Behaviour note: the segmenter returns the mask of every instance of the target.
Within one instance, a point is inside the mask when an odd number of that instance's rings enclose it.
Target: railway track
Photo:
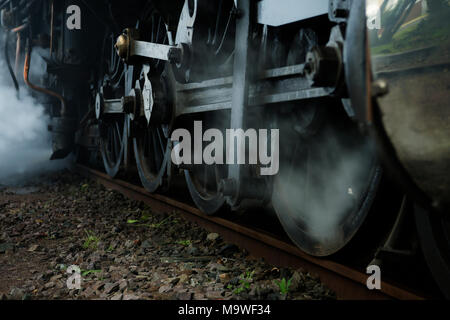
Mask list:
[[[188,220],[196,223],[209,231],[218,233],[227,241],[247,250],[253,257],[263,258],[269,263],[282,267],[300,267],[319,276],[322,282],[335,292],[338,298],[344,300],[381,300],[385,299],[408,300],[422,300],[427,299],[424,295],[390,282],[382,281],[381,290],[368,290],[366,284],[368,275],[361,271],[330,260],[316,258],[306,254],[290,243],[264,231],[253,229],[219,217],[204,216],[198,209],[187,204],[162,195],[150,194],[143,188],[122,180],[114,179],[99,171],[77,164],[75,167],[75,171],[102,184],[106,187],[119,192],[131,199],[144,202],[151,207],[154,212],[175,212]]]

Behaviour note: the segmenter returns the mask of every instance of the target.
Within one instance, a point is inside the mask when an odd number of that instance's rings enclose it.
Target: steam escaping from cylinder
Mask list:
[[[59,161],[53,162],[49,160],[52,153],[51,138],[48,128],[50,117],[46,114],[44,106],[31,96],[30,91],[25,87],[21,78],[23,68],[18,68],[17,77],[20,85],[20,98],[17,94],[9,74],[3,54],[0,59],[0,186],[21,184],[41,174],[66,167],[68,161]],[[35,51],[32,56],[30,73],[35,81],[46,72],[46,64],[40,55],[39,51]],[[0,48],[5,45],[1,42]]]

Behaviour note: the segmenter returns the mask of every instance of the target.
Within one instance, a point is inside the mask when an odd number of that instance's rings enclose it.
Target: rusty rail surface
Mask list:
[[[186,219],[195,223],[209,231],[218,233],[227,241],[247,250],[253,257],[264,258],[267,263],[282,267],[303,268],[309,272],[318,275],[323,283],[336,293],[338,300],[384,300],[388,299],[409,300],[422,300],[426,298],[407,289],[387,282],[382,282],[381,290],[369,290],[366,284],[368,275],[362,272],[332,261],[309,256],[293,245],[268,234],[240,225],[222,218],[207,216],[203,214],[196,208],[173,199],[157,194],[150,194],[143,188],[121,180],[112,179],[105,174],[81,165],[75,165],[75,171],[102,184],[107,188],[117,191],[131,199],[144,202],[156,212],[175,212],[181,215]]]

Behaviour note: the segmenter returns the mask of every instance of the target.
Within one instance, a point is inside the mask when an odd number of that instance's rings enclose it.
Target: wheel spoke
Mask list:
[[[120,132],[120,127],[118,122],[115,123],[116,127],[116,132],[119,139],[119,144],[122,145],[122,136]]]
[[[163,140],[161,134],[161,130],[163,129],[158,128],[157,131],[158,139],[161,149],[162,152],[166,152],[165,151],[166,148],[165,148]]]
[[[160,150],[158,150],[158,146],[156,134],[154,130],[151,131],[152,135],[152,142],[153,156],[155,167],[156,170],[161,167],[162,163],[160,156],[161,154]]]
[[[109,150],[108,148],[109,154],[109,160],[111,159],[113,152],[113,146],[112,135],[111,128],[108,124],[108,140]]]
[[[116,154],[115,161],[118,162],[120,158],[121,145],[121,141],[120,134],[118,131],[115,131],[115,136]]]
[[[149,143],[150,145],[149,133],[148,128],[145,132],[143,142],[143,146],[144,156],[145,158],[149,158],[150,150]]]
[[[155,42],[154,35],[155,37],[155,20],[153,15],[152,18],[152,34],[151,41],[154,42]]]
[[[159,17],[158,28],[157,27],[156,41],[159,41],[160,30],[161,26],[161,21],[162,21],[161,17]]]
[[[115,163],[117,158],[117,149],[116,136],[115,131],[113,125],[111,128],[111,134],[112,152],[113,152],[112,155],[113,156],[111,160]]]

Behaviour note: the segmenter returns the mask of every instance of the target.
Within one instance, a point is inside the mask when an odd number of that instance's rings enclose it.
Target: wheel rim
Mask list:
[[[100,140],[100,146],[105,169],[109,176],[114,177],[118,174],[122,161],[126,147],[127,141],[126,124],[126,120],[122,120],[122,122],[119,120],[102,120],[101,128],[102,132],[102,137]]]
[[[135,121],[134,125],[137,130],[137,135],[133,140],[134,152],[138,171],[141,182],[147,191],[153,193],[157,191],[166,191],[169,187],[171,175],[170,171],[171,167],[171,146],[169,134],[170,132],[170,124],[166,123],[171,119],[165,119],[163,123],[147,122],[144,117]],[[154,7],[150,5],[145,11],[143,17],[139,23],[139,28],[145,40],[162,44],[168,44],[168,38],[164,19]],[[136,84],[137,89],[143,87],[143,78],[147,77],[162,82],[160,88],[165,91],[162,95],[166,97],[170,95],[168,82],[171,81],[166,77],[165,62],[158,60],[151,60],[149,64],[150,66],[148,74],[143,74],[148,71],[143,65],[140,72],[137,76],[138,80]],[[170,102],[164,106],[170,109]]]
[[[198,208],[204,213],[208,215],[214,215],[218,213],[226,203],[226,199],[219,190],[219,185],[222,180],[228,178],[228,166],[224,164],[218,164],[214,163],[210,165],[203,163],[201,164],[191,165],[185,171],[185,178],[191,197]],[[191,116],[186,119],[186,127],[192,134],[194,131],[194,125],[195,121],[202,121],[204,131],[215,128],[225,133],[224,124],[229,123],[230,114],[227,112],[221,112],[216,114],[206,114],[199,116]],[[209,142],[203,142],[201,150],[205,150]],[[195,147],[192,145],[191,155],[195,155]],[[222,149],[224,156],[227,150]]]
[[[221,180],[227,177],[227,171],[226,166],[220,165],[200,165],[195,167],[192,171],[185,170],[185,175],[188,188],[192,198],[197,207],[204,213],[208,215],[214,215],[225,205],[225,198],[218,190],[218,186]]]
[[[170,160],[170,150],[168,142],[168,130],[162,126],[152,127],[146,127],[140,135],[140,137],[133,140],[134,145],[134,149],[138,171],[141,181],[146,190],[150,192],[156,192],[159,188],[166,189],[168,186],[168,181],[166,179],[167,168]]]

